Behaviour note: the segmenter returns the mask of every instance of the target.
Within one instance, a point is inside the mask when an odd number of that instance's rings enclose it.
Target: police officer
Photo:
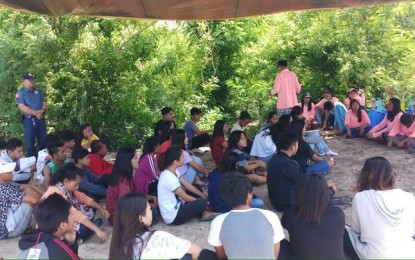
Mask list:
[[[46,122],[44,116],[46,110],[47,104],[42,91],[39,90],[34,87],[35,77],[30,73],[25,73],[23,76],[23,87],[19,89],[16,95],[16,102],[20,110],[22,117],[22,121],[24,129],[25,135],[25,140],[27,151],[27,156],[36,156],[35,142],[35,138],[37,138],[38,146],[39,150],[44,149],[46,145]]]

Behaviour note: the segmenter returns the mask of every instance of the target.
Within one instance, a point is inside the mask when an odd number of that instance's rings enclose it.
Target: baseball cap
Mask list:
[[[23,76],[23,80],[31,80],[35,79],[35,76],[32,74],[28,72],[26,72]]]
[[[310,92],[305,92],[304,94],[303,92],[303,97],[307,97],[310,98],[311,96]]]
[[[16,163],[15,162],[11,163],[7,163],[2,161],[0,161],[0,174],[6,173],[13,172],[13,171],[15,168],[16,167]]]
[[[359,91],[355,88],[350,88],[347,92],[348,94],[352,92],[356,92],[356,93]]]

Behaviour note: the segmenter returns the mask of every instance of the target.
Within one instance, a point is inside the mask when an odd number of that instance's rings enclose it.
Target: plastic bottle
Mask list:
[[[377,112],[381,112],[383,108],[382,102],[381,98],[377,98],[376,101],[376,108]]]
[[[411,115],[413,115],[414,111],[414,101],[415,100],[411,99],[408,101],[407,112]]]

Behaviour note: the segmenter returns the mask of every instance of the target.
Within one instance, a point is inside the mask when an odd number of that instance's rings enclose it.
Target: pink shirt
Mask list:
[[[415,119],[409,127],[408,127],[404,125],[399,122],[399,134],[403,135],[407,137],[414,138],[415,136]]]
[[[317,108],[323,109],[324,107],[324,103],[327,101],[331,101],[329,100],[328,100],[324,98],[320,100],[315,106]],[[333,103],[338,102],[339,102],[339,99],[335,97],[332,97],[331,100]]]
[[[346,113],[345,122],[345,126],[349,128],[361,128],[370,125],[370,121],[368,115],[365,110],[361,109],[362,115],[362,121],[360,122],[359,123],[357,115],[353,114],[352,110],[350,108]]]
[[[298,80],[296,74],[292,72],[287,69],[283,69],[275,79],[274,86],[270,93],[272,96],[278,93],[278,97],[277,106],[278,109],[284,109],[293,107],[298,104],[297,98],[297,94],[299,94],[301,90],[301,87]]]
[[[389,132],[388,136],[394,136],[399,133],[400,117],[401,117],[403,113],[399,112],[395,117],[393,121],[389,121],[385,115],[385,117],[382,121],[371,130],[370,129],[370,133],[372,133],[374,137],[378,137],[382,135],[385,132]]]
[[[313,119],[315,118],[315,106],[312,102],[311,104],[311,108],[310,112],[308,109],[308,105],[304,104],[303,111],[303,115],[307,122],[308,122]],[[297,104],[300,106],[301,106],[301,103]]]

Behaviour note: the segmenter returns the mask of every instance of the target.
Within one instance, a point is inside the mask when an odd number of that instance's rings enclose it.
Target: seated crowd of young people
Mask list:
[[[200,130],[197,124],[203,113],[198,107],[190,110],[191,119],[184,124],[184,129],[177,129],[172,108],[162,108],[163,119],[156,123],[154,136],[146,138],[140,156],[134,146],[122,148],[117,153],[114,164],[104,159],[108,152],[107,146],[94,134],[90,124],[81,125],[79,136],[67,130],[58,135],[48,135],[48,148],[39,152],[38,158],[23,158],[23,143],[17,138],[8,139],[0,156],[0,239],[23,235],[19,244],[22,257],[45,257],[51,251],[57,258],[78,259],[78,244],[95,234],[103,243],[108,235],[100,228],[104,219],[114,226],[109,258],[192,258],[281,258],[407,258],[415,257],[414,242],[408,238],[413,236],[415,211],[414,195],[395,188],[396,176],[387,160],[382,157],[374,157],[367,160],[359,176],[357,187],[358,192],[353,201],[351,226],[346,226],[344,212],[330,203],[337,189],[335,184],[323,178],[335,165],[334,157],[339,154],[330,149],[316,130],[320,126],[334,129],[351,137],[365,137],[375,140],[383,140],[390,146],[414,148],[415,128],[413,117],[401,111],[399,99],[391,98],[386,105],[387,114],[379,124],[370,130],[370,121],[356,90],[349,91],[346,105],[341,104],[327,88],[323,99],[314,106],[309,93],[305,93],[299,106],[293,108],[290,115],[279,116],[272,111],[254,138],[249,137],[246,130],[251,118],[247,111],[242,111],[238,120],[232,128],[223,120],[215,122],[212,137],[209,130]],[[180,225],[196,217],[201,221],[212,221],[207,241],[214,247],[214,252],[163,231],[150,231],[149,227],[155,224],[159,215],[167,225]],[[263,209],[264,201],[254,194],[252,185],[267,185],[270,202],[276,210],[283,213],[281,222],[275,213]],[[208,170],[194,153],[208,144],[217,168]],[[374,215],[371,221],[362,213],[362,207],[370,209]],[[33,176],[41,185],[28,184]],[[289,232],[289,241],[284,238],[283,227]],[[33,210],[35,229],[30,225]],[[106,198],[106,208],[98,202]],[[320,124],[313,122],[320,117]]]

